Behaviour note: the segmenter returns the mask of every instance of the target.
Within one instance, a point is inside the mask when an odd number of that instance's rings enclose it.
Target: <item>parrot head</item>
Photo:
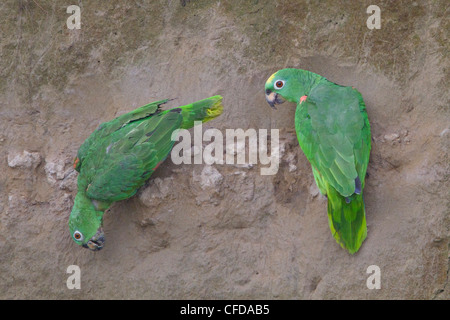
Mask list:
[[[73,240],[78,244],[93,251],[97,251],[103,248],[105,240],[102,226],[103,222],[103,211],[98,211],[91,200],[86,197],[82,192],[78,192],[69,218],[69,229]]]
[[[292,102],[298,102],[300,98],[305,95],[310,87],[307,77],[305,77],[304,70],[299,69],[287,68],[278,71],[269,77],[265,85],[266,100],[271,107],[275,109],[275,105],[283,103],[286,100]]]

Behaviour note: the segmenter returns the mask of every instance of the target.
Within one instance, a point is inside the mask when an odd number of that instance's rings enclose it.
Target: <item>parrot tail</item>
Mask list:
[[[220,115],[223,112],[222,97],[223,96],[217,95],[212,97],[195,102],[178,108],[181,109],[181,113],[183,117],[183,120],[181,128],[186,129],[192,128],[194,125],[194,121],[199,121],[206,122]]]
[[[365,239],[367,235],[367,231],[365,213],[365,207],[362,194],[355,194],[346,198],[339,194],[334,188],[330,186],[327,191],[328,201],[328,211],[329,225],[333,236],[341,246],[352,254],[357,252]]]

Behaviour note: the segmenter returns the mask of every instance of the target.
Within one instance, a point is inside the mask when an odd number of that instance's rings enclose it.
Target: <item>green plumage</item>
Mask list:
[[[99,249],[95,243],[101,235],[97,232],[102,224],[103,213],[113,202],[123,200],[133,196],[152,174],[161,162],[165,160],[175,143],[171,138],[173,132],[178,129],[189,129],[194,125],[194,121],[207,121],[216,117],[221,114],[223,109],[221,96],[215,96],[181,107],[163,111],[159,107],[169,100],[164,100],[148,104],[108,122],[102,123],[85,141],[79,149],[74,165],[75,169],[79,171],[77,196],[69,220],[69,228],[75,243],[94,249]]]
[[[321,76],[308,71],[297,69],[283,69],[271,76],[266,83],[266,93],[268,101],[272,106],[275,101],[281,102],[279,96],[289,101],[298,103],[295,115],[295,127],[300,146],[311,164],[314,177],[321,193],[328,197],[328,211],[329,223],[332,234],[339,244],[353,254],[359,249],[367,234],[364,203],[362,195],[371,146],[370,126],[364,102],[360,93],[354,88],[341,86],[331,82]]]

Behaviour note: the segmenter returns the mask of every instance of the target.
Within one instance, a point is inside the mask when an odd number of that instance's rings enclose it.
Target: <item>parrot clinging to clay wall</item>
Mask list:
[[[297,104],[295,116],[295,128],[300,146],[312,166],[313,175],[320,192],[328,197],[328,221],[333,236],[340,245],[352,254],[358,251],[366,237],[367,233],[363,192],[371,145],[371,138],[370,127],[364,101],[360,93],[352,87],[341,86],[331,82],[319,75],[305,70],[289,68],[280,70],[271,76],[265,85],[266,100],[272,108],[286,100]]]
[[[163,111],[159,107],[170,100],[164,100],[148,104],[108,122],[102,123],[85,141],[79,149],[73,167],[79,172],[77,193],[69,220],[69,227],[72,238],[76,243],[94,251],[101,249],[105,240],[102,227],[104,213],[114,202],[126,199],[133,196],[169,154],[175,142],[171,138],[173,132],[178,129],[188,129],[194,126],[194,121],[206,122],[220,115],[223,109],[221,96],[215,96],[184,106]]]

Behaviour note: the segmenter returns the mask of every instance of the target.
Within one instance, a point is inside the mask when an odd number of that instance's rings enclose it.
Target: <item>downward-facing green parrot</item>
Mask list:
[[[269,77],[265,85],[266,100],[273,109],[276,104],[281,104],[286,100],[297,104],[295,115],[295,127],[299,144],[311,165],[315,181],[321,193],[328,197],[328,221],[333,236],[340,245],[352,254],[358,251],[366,237],[367,233],[363,192],[371,145],[371,137],[369,121],[362,95],[354,87],[343,86],[330,82],[324,77],[306,70],[289,68],[280,70]]]
[[[159,101],[148,104],[108,122],[102,123],[84,142],[78,150],[74,163],[74,168],[79,172],[77,192],[69,220],[69,227],[72,238],[78,244],[95,251],[101,249],[104,245],[105,240],[102,226],[104,213],[114,202],[126,199],[134,195],[158,167],[167,157],[173,146],[175,141],[171,139],[173,132],[178,129],[188,129],[194,126],[194,121],[206,122],[220,115],[223,109],[221,96],[215,96],[191,104],[163,111],[159,107],[170,100]]]

